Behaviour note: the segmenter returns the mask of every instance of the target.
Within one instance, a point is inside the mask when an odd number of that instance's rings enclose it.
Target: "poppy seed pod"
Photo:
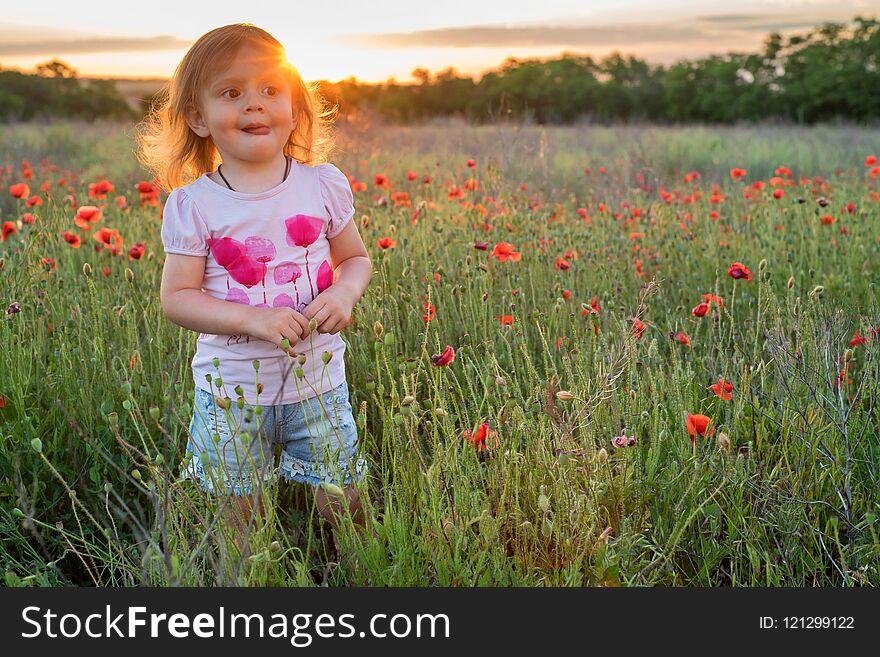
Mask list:
[[[794,287],[795,281],[794,277],[792,276],[788,279],[787,283],[787,287],[788,289],[792,289]]]
[[[608,452],[603,446],[599,451],[597,455],[597,459],[600,464],[604,464],[608,458]]]
[[[381,339],[384,332],[384,328],[382,324],[377,320],[374,324],[373,329],[377,340]]]
[[[90,264],[88,262],[84,262],[82,269],[85,276],[90,276],[92,272],[92,268]]]
[[[759,272],[763,272],[767,267],[767,259],[765,258],[759,262],[758,269]]]
[[[566,390],[561,390],[556,393],[556,398],[563,401],[568,401],[574,399],[575,395],[571,392]]]
[[[130,284],[134,282],[135,276],[134,272],[129,268],[126,268],[124,273],[126,280]]]

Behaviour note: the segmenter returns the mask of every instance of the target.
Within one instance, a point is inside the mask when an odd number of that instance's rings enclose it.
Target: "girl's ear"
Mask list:
[[[185,119],[189,127],[200,137],[205,138],[211,135],[202,115],[198,110],[190,106],[185,112]]]

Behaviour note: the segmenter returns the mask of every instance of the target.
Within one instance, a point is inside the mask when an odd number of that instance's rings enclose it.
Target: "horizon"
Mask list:
[[[412,71],[420,67],[433,74],[452,67],[457,74],[477,80],[512,57],[520,60],[560,58],[564,55],[589,56],[599,61],[614,53],[636,57],[654,66],[737,52],[760,52],[767,35],[775,31],[790,37],[829,21],[850,24],[857,15],[874,18],[880,11],[880,0],[856,0],[842,4],[825,0],[742,0],[733,14],[720,0],[673,0],[663,3],[662,18],[651,20],[654,4],[643,0],[553,0],[540,6],[504,7],[500,0],[490,0],[476,5],[466,0],[452,0],[440,8],[420,8],[417,15],[397,0],[348,7],[336,0],[321,8],[305,7],[296,16],[266,21],[251,11],[241,12],[229,1],[218,1],[207,18],[202,9],[164,0],[152,2],[150,14],[138,15],[136,28],[127,7],[105,7],[96,0],[87,0],[74,7],[56,1],[16,9],[18,23],[0,22],[0,68],[33,74],[35,66],[56,59],[72,67],[82,79],[148,80],[167,81],[193,41],[208,30],[232,22],[252,22],[269,31],[284,45],[289,60],[306,80],[324,80],[334,83],[353,78],[364,84],[413,83]],[[191,29],[169,35],[165,8]],[[287,24],[312,11],[311,32]],[[333,26],[324,21],[336,4],[345,10],[335,13]],[[104,32],[93,31],[94,15],[101,15]],[[453,20],[455,16],[467,16],[467,20]]]

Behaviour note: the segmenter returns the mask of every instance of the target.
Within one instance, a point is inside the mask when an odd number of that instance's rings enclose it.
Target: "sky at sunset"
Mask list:
[[[769,32],[795,33],[827,21],[847,22],[857,16],[880,17],[880,0],[829,2],[825,0],[740,0],[736,5],[718,0],[667,0],[659,3],[645,0],[547,0],[543,2],[516,3],[509,0],[448,0],[434,4],[388,0],[261,3],[253,10],[240,0],[201,2],[155,0],[138,4],[103,0],[50,1],[30,3],[0,1],[0,68],[31,71],[35,65],[57,57],[77,70],[80,77],[168,78],[193,41],[210,29],[234,22],[251,22],[269,31],[285,46],[288,58],[306,80],[324,79],[335,81],[352,76],[364,81],[410,81],[412,70],[419,67],[435,72],[450,66],[475,77],[510,58],[552,57],[567,52],[603,57],[616,50],[659,64],[731,51],[756,52]]]

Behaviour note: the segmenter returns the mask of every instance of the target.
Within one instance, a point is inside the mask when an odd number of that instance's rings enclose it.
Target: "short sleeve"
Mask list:
[[[353,194],[348,178],[334,165],[328,163],[318,165],[318,174],[323,202],[329,216],[329,221],[326,233],[327,238],[332,238],[337,236],[351,219],[355,212]]]
[[[170,193],[163,210],[161,236],[165,252],[168,253],[199,256],[207,256],[210,251],[207,243],[209,232],[192,199],[180,187]]]

